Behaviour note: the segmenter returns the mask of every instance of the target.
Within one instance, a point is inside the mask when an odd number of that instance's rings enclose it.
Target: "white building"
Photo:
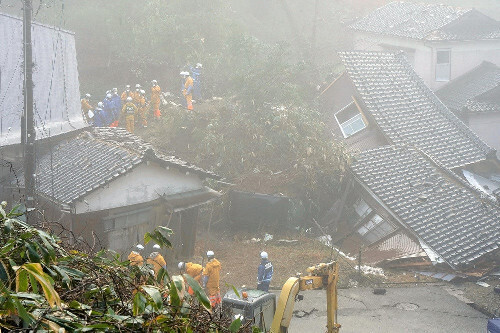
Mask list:
[[[474,9],[457,8],[438,4],[427,4],[396,1],[379,8],[350,26],[354,31],[355,49],[369,51],[404,51],[409,61],[417,73],[432,90],[437,90],[448,82],[473,69],[484,61],[488,61],[500,66],[500,23]]]

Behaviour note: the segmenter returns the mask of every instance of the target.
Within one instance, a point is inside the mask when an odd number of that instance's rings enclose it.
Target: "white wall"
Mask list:
[[[200,189],[203,187],[202,180],[197,176],[193,174],[186,175],[185,172],[181,172],[171,166],[169,171],[155,163],[150,163],[150,165],[143,163],[135,168],[129,173],[114,180],[106,186],[91,193],[75,204],[76,214],[84,213],[120,207],[148,202],[157,199],[161,195],[170,195]]]
[[[33,72],[36,130],[37,128],[37,139],[64,133],[86,126],[81,115],[80,97],[75,43],[74,34],[40,24],[33,24],[32,29],[33,51]],[[0,146],[20,143],[21,136],[20,121],[24,103],[23,96],[23,35],[22,20],[17,18],[0,13]]]
[[[413,67],[417,73],[432,90],[437,90],[448,82],[437,82],[435,78],[436,50],[441,49],[451,49],[451,81],[477,66],[484,61],[489,61],[500,66],[500,40],[486,41],[442,42],[427,42],[409,39],[363,33],[358,31],[355,35],[354,46],[356,50],[377,51],[388,51],[379,45],[384,44],[397,46],[403,49],[415,49]]]

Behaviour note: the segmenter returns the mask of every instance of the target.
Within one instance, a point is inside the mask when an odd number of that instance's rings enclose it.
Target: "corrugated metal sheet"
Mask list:
[[[63,134],[86,126],[81,114],[79,85],[76,52],[74,35],[70,32],[39,24],[33,24],[32,32],[34,69],[33,76],[34,86],[35,118],[37,133],[37,139]],[[23,42],[22,19],[0,13],[0,146],[18,144],[21,140],[21,117],[23,110]]]

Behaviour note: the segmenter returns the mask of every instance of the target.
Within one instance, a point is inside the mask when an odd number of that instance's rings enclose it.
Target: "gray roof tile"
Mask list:
[[[147,160],[153,160],[168,166],[174,166],[184,171],[189,171],[207,178],[221,179],[212,172],[207,171],[181,160],[174,156],[167,156],[155,151],[150,144],[120,128],[95,128],[90,132],[84,132],[74,138],[59,144],[37,161],[37,179],[36,188],[37,192],[60,203],[69,204],[96,189],[127,172],[139,164]]]
[[[453,7],[441,4],[435,4],[415,3],[399,1],[395,1],[387,4],[377,9],[350,26],[356,30],[380,34],[423,40],[453,40],[500,39],[500,23],[473,9]]]
[[[456,267],[469,264],[480,256],[490,252],[500,246],[500,211],[492,205],[481,200],[478,194],[450,173],[445,173],[422,153],[416,149],[392,146],[387,146],[362,153],[357,158],[352,167],[354,173],[365,185],[369,187],[380,200],[428,245],[450,264]]]
[[[493,150],[483,142],[451,112],[447,108],[424,83],[420,77],[416,74],[402,53],[353,51],[339,53],[348,74],[352,80],[364,103],[368,112],[372,115],[380,129],[393,144],[415,146],[421,149],[449,168],[453,168],[477,162],[485,159]]]

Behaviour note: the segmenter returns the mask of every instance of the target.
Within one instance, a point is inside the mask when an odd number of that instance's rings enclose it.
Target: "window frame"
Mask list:
[[[335,113],[334,112],[334,117],[345,139],[352,136],[358,133],[368,127],[368,123],[365,118],[357,102],[354,97],[353,95],[352,97],[353,101]],[[343,112],[348,108],[353,106],[353,104],[358,112],[358,113],[352,117],[345,121],[341,123],[338,118],[337,115]],[[349,134],[345,133],[343,125],[346,126],[345,124],[348,123],[349,126],[353,123],[360,120],[363,122],[364,125],[365,126]],[[359,118],[354,120],[353,121],[354,118]]]
[[[436,49],[435,64],[435,81],[438,82],[449,82],[451,79],[451,55],[452,53],[450,48],[446,48],[448,49]],[[438,54],[441,52],[447,52],[448,54],[448,62],[446,63],[438,63]],[[444,70],[437,68],[443,67],[443,69],[445,64],[447,67],[447,73],[446,78],[440,76],[438,78],[438,74],[444,73]]]

